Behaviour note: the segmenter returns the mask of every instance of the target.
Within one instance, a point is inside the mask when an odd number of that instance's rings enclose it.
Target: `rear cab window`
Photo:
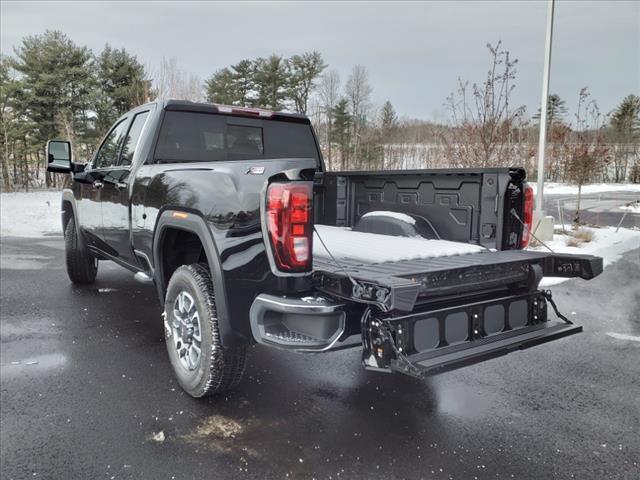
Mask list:
[[[240,117],[213,113],[178,111],[166,111],[164,117],[154,155],[154,161],[162,163],[199,162],[284,158],[314,158],[318,162],[318,151],[311,127],[307,124],[284,121]]]

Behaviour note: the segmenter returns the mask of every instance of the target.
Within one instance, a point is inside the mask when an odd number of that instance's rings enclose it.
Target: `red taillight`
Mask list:
[[[290,183],[272,183],[267,190],[266,212],[269,237],[278,269],[289,272],[302,272],[311,270],[312,258],[312,251],[313,229],[311,212],[312,204],[313,186],[311,182],[294,182]]]
[[[525,187],[524,194],[523,223],[525,224],[520,245],[521,248],[525,248],[528,246],[531,236],[531,230],[533,226],[534,195],[532,186],[526,185]]]

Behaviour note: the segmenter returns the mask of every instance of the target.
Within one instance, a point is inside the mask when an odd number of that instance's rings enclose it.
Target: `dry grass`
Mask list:
[[[593,231],[589,229],[585,228],[579,228],[573,232],[573,237],[579,239],[584,243],[588,243],[592,241],[593,240],[595,235]]]
[[[568,233],[569,236],[566,240],[566,245],[573,247],[578,247],[582,244],[591,242],[595,236],[594,231],[583,227],[580,227]]]
[[[580,239],[570,236],[566,239],[566,245],[572,247],[578,247],[583,243]]]

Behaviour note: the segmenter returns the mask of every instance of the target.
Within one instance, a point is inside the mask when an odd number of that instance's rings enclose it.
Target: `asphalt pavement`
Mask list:
[[[603,226],[619,226],[629,228],[640,228],[640,213],[633,213],[622,208],[631,203],[640,201],[640,192],[604,192],[593,194],[581,194],[580,211],[580,217],[581,223]],[[544,194],[544,207],[546,214],[554,217],[556,224],[561,223],[561,219],[566,225],[573,222],[577,207],[577,196],[562,194]]]
[[[256,346],[251,350],[245,379],[237,390],[221,397],[196,401],[182,392],[173,377],[165,350],[160,309],[153,288],[136,283],[129,272],[102,261],[96,285],[85,288],[72,287],[66,276],[62,238],[52,237],[37,239],[1,238],[0,398],[0,476],[4,479],[172,479],[221,478],[384,479],[517,478],[640,479],[640,250],[631,251],[593,281],[572,280],[552,288],[559,307],[575,322],[584,326],[584,333],[421,381],[402,376],[367,372],[360,367],[360,350],[305,356]]]

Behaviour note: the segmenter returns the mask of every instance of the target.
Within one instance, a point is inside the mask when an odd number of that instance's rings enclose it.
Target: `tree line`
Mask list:
[[[106,45],[98,54],[77,44],[60,31],[47,31],[43,34],[25,37],[10,56],[0,58],[0,132],[3,190],[41,185],[56,187],[61,179],[45,173],[44,146],[49,139],[60,137],[72,139],[76,158],[88,158],[112,123],[130,108],[155,99],[173,98],[298,112],[308,115],[316,130],[328,168],[351,170],[457,167],[524,166],[534,179],[540,111],[530,118],[524,106],[514,105],[512,93],[516,87],[518,62],[500,42],[487,45],[489,67],[485,78],[475,83],[459,78],[456,90],[444,100],[446,122],[436,123],[399,116],[389,100],[378,106],[372,100],[373,89],[365,65],[354,65],[344,82],[337,70],[330,69],[319,52],[305,52],[287,58],[276,54],[241,61],[216,71],[205,81],[180,69],[176,59],[163,59],[157,69],[145,67],[132,53]],[[624,97],[616,109],[604,115],[585,87],[576,93],[574,116],[570,116],[566,101],[555,94],[549,97],[547,116],[548,126],[547,178],[554,181],[572,181],[580,185],[590,181],[640,181],[640,98],[633,94]]]

